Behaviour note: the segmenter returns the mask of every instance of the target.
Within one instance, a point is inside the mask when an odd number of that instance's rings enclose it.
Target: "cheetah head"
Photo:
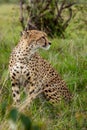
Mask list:
[[[33,30],[28,31],[24,32],[23,36],[21,37],[25,38],[26,42],[27,40],[27,44],[30,48],[31,46],[31,50],[36,51],[40,48],[47,50],[50,48],[51,43],[48,41],[46,33],[45,33],[41,31]]]

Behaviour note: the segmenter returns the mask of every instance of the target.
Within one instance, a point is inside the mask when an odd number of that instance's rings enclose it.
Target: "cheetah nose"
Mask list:
[[[49,45],[51,45],[51,42],[49,42]]]

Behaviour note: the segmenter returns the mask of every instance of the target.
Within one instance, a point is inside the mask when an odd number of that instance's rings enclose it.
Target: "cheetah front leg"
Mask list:
[[[20,84],[18,80],[14,78],[16,77],[14,76],[12,76],[11,79],[12,88],[12,92],[14,103],[14,104],[18,104],[20,101],[20,91],[19,93],[20,89]]]
[[[36,86],[33,82],[29,82],[25,87],[26,94],[31,97],[33,94],[38,94],[39,90],[40,91],[39,87]]]
[[[32,95],[36,97],[35,98],[41,94],[42,93],[41,88],[41,84],[39,88],[39,85],[36,85],[40,83],[37,82],[36,84],[35,79],[31,78],[34,77],[28,74],[25,75],[27,75],[26,80],[24,86],[25,94],[26,92],[27,96],[32,97]]]

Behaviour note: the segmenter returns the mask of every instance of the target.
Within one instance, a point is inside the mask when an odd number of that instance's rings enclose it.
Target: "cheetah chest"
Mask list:
[[[24,85],[27,80],[29,80],[30,74],[29,69],[27,65],[28,64],[23,64],[19,62],[18,62],[11,68],[11,72],[10,73],[12,78],[13,76],[13,79],[18,80],[20,81],[18,82],[22,85]]]

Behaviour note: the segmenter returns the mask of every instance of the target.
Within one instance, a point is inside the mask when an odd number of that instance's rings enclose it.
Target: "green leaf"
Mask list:
[[[22,114],[20,116],[21,121],[23,124],[25,128],[25,130],[31,130],[31,122],[29,118],[29,117],[26,116]]]
[[[39,130],[41,129],[37,126],[33,126],[33,130]]]
[[[18,113],[17,108],[16,110],[15,108],[11,110],[9,114],[9,118],[13,121],[16,122],[18,118]]]
[[[1,110],[2,116],[4,116],[6,111],[7,101],[4,101],[1,105]]]

